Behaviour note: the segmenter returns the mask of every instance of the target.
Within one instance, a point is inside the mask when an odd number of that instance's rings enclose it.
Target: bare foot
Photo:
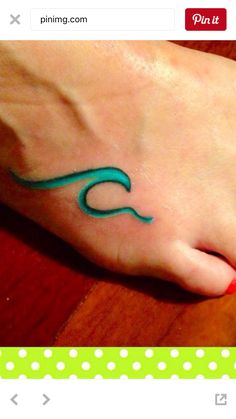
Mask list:
[[[186,289],[203,295],[216,296],[224,294],[236,276],[236,234],[234,230],[236,209],[235,143],[236,123],[236,63],[223,58],[190,50],[164,42],[23,42],[1,42],[0,69],[0,131],[1,139],[0,200],[33,219],[69,242],[88,258],[110,269],[131,274],[143,274],[158,277],[176,282]],[[19,179],[13,178],[10,171],[19,176],[24,184],[19,184]]]

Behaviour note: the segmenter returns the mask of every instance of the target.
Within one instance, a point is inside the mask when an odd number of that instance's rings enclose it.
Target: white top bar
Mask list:
[[[172,0],[160,1],[152,0],[140,1],[127,0],[113,1],[103,0],[99,3],[95,0],[90,0],[78,2],[74,0],[60,1],[61,8],[58,8],[58,1],[34,0],[33,5],[27,0],[18,1],[14,0],[0,4],[0,39],[4,40],[11,39],[46,39],[120,39],[174,39],[223,40],[228,39],[232,40],[236,39],[236,3],[228,0],[210,0],[200,3],[193,0]],[[185,8],[227,8],[227,31],[185,31]],[[18,17],[19,23],[12,21],[12,16]]]

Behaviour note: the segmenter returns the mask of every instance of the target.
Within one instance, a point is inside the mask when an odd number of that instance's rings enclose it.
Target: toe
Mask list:
[[[230,285],[236,277],[236,270],[226,261],[214,255],[212,255],[200,250],[191,248],[190,246],[182,242],[174,242],[171,253],[170,251],[172,261],[169,261],[169,265],[171,272],[171,277],[184,288],[192,292],[208,296],[214,297],[226,294],[228,289],[228,293],[232,293],[234,287]]]
[[[235,222],[231,222],[231,223],[224,224],[220,232],[219,230],[218,238],[219,239],[214,241],[214,247],[213,245],[215,251],[223,256],[229,263],[232,267],[236,269],[236,230],[234,226]]]

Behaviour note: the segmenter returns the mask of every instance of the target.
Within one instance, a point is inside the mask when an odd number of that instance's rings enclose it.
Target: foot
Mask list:
[[[233,61],[163,42],[2,42],[0,60],[1,91],[0,96],[0,133],[1,137],[0,176],[0,200],[26,215],[69,242],[91,260],[112,270],[131,274],[148,275],[176,282],[187,290],[209,296],[219,296],[235,289],[231,284],[236,276],[236,192],[235,159],[236,107],[235,102],[236,80],[236,65]]]

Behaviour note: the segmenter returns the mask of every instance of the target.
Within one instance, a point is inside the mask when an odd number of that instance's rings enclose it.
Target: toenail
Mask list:
[[[232,281],[226,291],[225,294],[232,294],[236,292],[236,279],[232,280]]]

